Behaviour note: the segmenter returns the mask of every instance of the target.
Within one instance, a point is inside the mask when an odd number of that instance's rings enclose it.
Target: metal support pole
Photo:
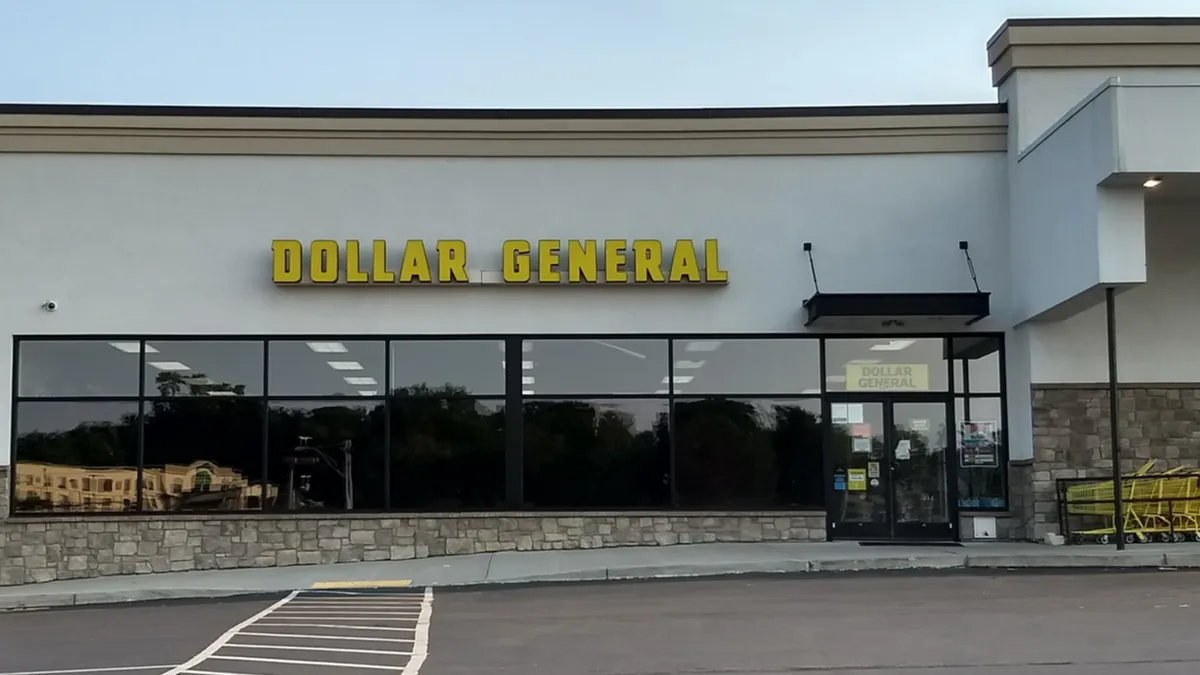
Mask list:
[[[1118,551],[1124,550],[1124,519],[1122,493],[1122,479],[1120,461],[1118,372],[1115,321],[1115,288],[1107,287],[1106,293],[1107,344],[1110,406],[1110,441],[1112,461],[1112,472],[1114,492],[1114,520],[1116,539],[1116,547]]]

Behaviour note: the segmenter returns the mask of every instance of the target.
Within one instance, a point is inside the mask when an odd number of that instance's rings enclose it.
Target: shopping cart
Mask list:
[[[1150,473],[1157,460],[1151,460],[1133,472],[1123,476],[1121,489],[1122,507],[1121,521],[1125,542],[1130,543],[1158,540],[1164,542],[1181,542],[1190,537],[1200,542],[1200,473],[1195,469],[1180,467],[1156,474]],[[1111,542],[1116,533],[1115,488],[1112,480],[1102,480],[1067,486],[1065,496],[1065,515],[1100,517],[1102,526],[1071,533],[1074,543],[1093,541],[1103,544]]]

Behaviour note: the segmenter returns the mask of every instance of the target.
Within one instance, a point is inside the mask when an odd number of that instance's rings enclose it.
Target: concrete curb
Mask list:
[[[0,598],[0,611],[44,609],[78,606],[140,602],[164,600],[213,599],[219,598],[279,593],[284,591],[253,589],[194,589],[178,590],[156,589],[133,589],[126,591],[74,593],[41,593],[18,597]]]
[[[426,585],[447,588],[459,588],[548,583],[581,583],[610,581],[713,577],[743,575],[892,571],[927,571],[969,569],[1059,570],[1066,569],[1200,569],[1200,552],[1145,553],[1130,551],[1122,554],[1067,554],[1009,555],[1004,554],[942,555],[871,558],[791,559],[610,567],[445,583],[414,581],[414,586]],[[166,600],[209,599],[282,593],[297,589],[285,588],[201,589],[132,589],[108,592],[64,593],[34,593],[13,597],[0,597],[0,610],[22,610]]]

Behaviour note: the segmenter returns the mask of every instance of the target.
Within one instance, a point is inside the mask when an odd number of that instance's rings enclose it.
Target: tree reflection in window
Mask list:
[[[420,384],[394,390],[391,404],[391,505],[398,509],[447,510],[482,509],[501,507],[505,502],[505,410],[501,401],[468,398],[466,388],[453,386],[436,387]]]
[[[533,508],[660,508],[669,504],[669,427],[666,401],[650,399],[622,400],[548,400],[527,402],[524,407],[525,489],[526,500]]]
[[[726,508],[819,507],[824,503],[820,405],[818,400],[766,400],[719,398],[708,398],[699,400],[677,400],[675,404],[675,452],[676,484],[681,506],[693,508]]]

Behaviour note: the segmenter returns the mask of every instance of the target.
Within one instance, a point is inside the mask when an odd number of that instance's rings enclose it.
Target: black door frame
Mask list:
[[[828,540],[913,540],[956,541],[960,539],[957,472],[958,466],[957,436],[954,396],[950,393],[876,392],[828,392],[824,398],[822,406],[822,416],[825,421],[824,459],[826,486],[826,512]],[[944,406],[947,435],[945,452],[946,476],[947,523],[897,523],[895,484],[891,475],[895,460],[893,456],[895,445],[894,405],[909,403],[936,403]],[[855,403],[876,403],[882,405],[883,415],[885,456],[881,468],[888,486],[887,523],[851,524],[841,523],[838,509],[844,496],[834,489],[835,453],[832,442],[832,405]]]

